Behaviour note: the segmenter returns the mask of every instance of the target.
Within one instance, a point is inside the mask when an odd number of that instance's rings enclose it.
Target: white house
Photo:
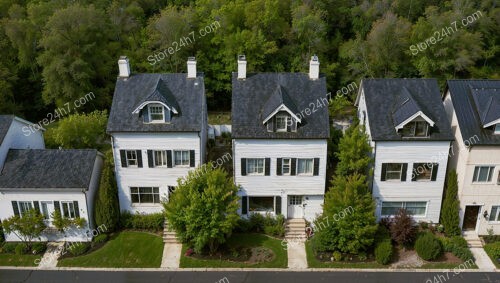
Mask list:
[[[325,76],[319,74],[319,63],[316,56],[312,57],[310,74],[296,73],[264,73],[246,74],[246,58],[240,54],[238,61],[238,73],[233,73],[232,84],[232,127],[234,174],[236,184],[241,186],[239,193],[242,202],[240,212],[244,216],[253,213],[283,214],[287,218],[302,218],[311,221],[321,212],[324,199],[327,159],[327,140],[329,136],[328,105]]]
[[[152,213],[162,211],[161,201],[168,198],[169,193],[175,189],[178,178],[186,176],[188,172],[204,162],[207,136],[207,113],[203,74],[196,72],[196,62],[193,56],[187,62],[188,72],[172,74],[132,74],[127,57],[121,57],[118,63],[120,72],[118,77],[107,127],[107,131],[112,137],[112,142],[119,196],[120,208],[129,212]]]
[[[460,224],[464,232],[482,235],[488,234],[488,229],[500,235],[500,80],[448,80],[444,100],[444,104],[455,138],[452,151],[450,153],[450,168],[456,169],[458,178],[458,186],[460,205]]]
[[[0,181],[0,219],[5,219],[15,215],[21,215],[32,208],[38,211],[44,216],[47,228],[38,240],[45,241],[90,241],[96,228],[93,219],[93,207],[95,195],[98,189],[100,175],[102,167],[102,154],[94,150],[70,150],[44,149],[43,134],[39,131],[32,131],[30,135],[25,129],[33,124],[13,116],[0,116],[0,138],[2,151],[7,150],[5,157],[1,162]],[[64,218],[84,218],[87,226],[81,229],[73,228],[67,229],[63,232],[58,232],[52,225],[52,214],[55,210],[59,210]],[[6,241],[17,241],[21,240],[14,234],[6,234]],[[102,226],[98,232],[104,232]]]
[[[364,125],[373,149],[374,165],[372,185],[372,192],[377,205],[376,212],[377,219],[393,216],[400,208],[404,208],[411,213],[416,221],[439,223],[444,183],[446,174],[448,154],[453,136],[441,100],[439,88],[436,79],[364,79],[361,83],[356,102],[360,124]]]

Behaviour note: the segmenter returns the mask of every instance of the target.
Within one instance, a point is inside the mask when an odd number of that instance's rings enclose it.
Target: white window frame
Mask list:
[[[394,215],[389,215],[383,214],[383,211],[384,203],[401,203],[401,207],[399,208],[403,208],[406,209],[407,205],[407,203],[425,203],[425,211],[423,215],[411,215],[412,217],[419,218],[424,218],[427,216],[428,208],[428,202],[424,201],[383,201],[381,204],[380,213],[381,217],[394,217]],[[409,212],[408,209],[407,212]]]
[[[72,201],[61,201],[60,204],[61,213],[64,219],[65,218],[72,219],[76,218],[76,210],[74,206],[74,202]],[[68,209],[68,213],[69,217],[65,215],[64,208],[65,204],[66,204]],[[72,211],[70,209],[71,207]]]
[[[490,214],[488,218],[488,222],[493,222],[500,223],[500,204],[498,205],[492,205],[490,210]],[[492,213],[494,207],[497,207],[495,214],[493,218],[493,220],[491,220],[493,214]]]
[[[148,107],[149,122],[154,123],[164,122],[165,116],[165,111],[163,106],[159,104],[149,104]],[[162,118],[160,119],[153,119],[153,115],[161,115]],[[161,113],[156,110],[161,110]],[[155,113],[153,113],[153,108],[155,111]]]
[[[22,216],[27,212],[32,209],[34,209],[33,202],[31,201],[18,201],[19,213]],[[29,208],[25,208],[24,205],[27,205],[28,207]]]
[[[139,161],[138,163],[138,158],[137,151],[135,150],[125,150],[125,154],[127,167],[138,167]],[[130,161],[132,161],[135,160],[135,164],[131,164]],[[129,152],[130,154],[130,159],[129,156]],[[135,158],[131,158],[134,157],[135,155]]]
[[[289,205],[302,205],[304,200],[304,197],[301,195],[291,195],[287,198],[289,198]]]
[[[276,131],[279,132],[287,132],[288,124],[289,115],[285,114],[276,114],[275,122],[276,124]],[[281,120],[284,119],[284,128],[279,128],[278,125],[278,120]]]
[[[129,187],[130,197],[131,204],[135,206],[138,205],[156,205],[161,204],[161,201],[159,187],[151,186],[135,186],[133,187]],[[151,202],[141,202],[141,195],[151,195],[153,201]],[[151,189],[151,193],[141,193],[141,188],[149,188]],[[139,201],[135,203],[132,199],[132,195],[137,195]],[[158,195],[158,202],[155,202],[155,195]],[[137,193],[133,193],[131,189],[137,189]],[[158,192],[159,193],[155,193],[155,188]]]
[[[190,150],[174,150],[172,151],[173,157],[173,166],[176,167],[190,167]],[[177,164],[178,159],[177,158],[176,153],[177,153],[179,152],[181,153],[180,164]],[[184,164],[184,157],[185,152],[187,156],[187,164]]]
[[[385,163],[387,167],[386,168],[385,177],[385,181],[389,181],[389,182],[393,181],[394,182],[398,181],[401,182],[401,178],[403,173],[402,170],[403,172],[404,163],[390,162],[386,163]],[[400,166],[399,172],[399,176],[396,180],[396,178],[388,178],[388,174],[391,173],[395,173],[399,171],[389,171],[389,165],[391,164],[399,164]]]
[[[314,158],[297,158],[296,171],[296,175],[299,176],[312,176],[314,173]],[[304,160],[308,160],[312,161],[311,170],[310,174],[309,172],[300,173],[299,170],[299,165],[301,161],[306,161]]]
[[[167,151],[165,150],[152,150],[153,159],[153,163],[154,167],[167,167],[167,159],[168,161],[167,155]],[[156,155],[159,154],[159,156]]]
[[[265,173],[265,158],[247,158],[246,161],[246,174],[249,175],[264,175]],[[254,167],[257,169],[256,172],[251,172],[249,171],[250,167],[249,164],[251,162],[256,162]],[[260,160],[262,163],[262,167],[261,165],[262,171],[261,173],[260,171],[260,167],[258,164]]]
[[[476,165],[474,168],[473,174],[473,178],[472,183],[491,183],[492,181],[495,169],[495,166],[491,165]],[[482,168],[487,168],[488,172],[487,176],[486,181],[480,181],[479,178],[481,171]],[[477,176],[476,174],[476,170],[478,170],[477,172]]]
[[[409,129],[413,130],[405,136],[408,137],[414,137],[421,138],[428,137],[429,133],[429,125],[427,121],[411,121],[406,125],[404,126],[403,131],[405,131],[407,127],[413,127]],[[416,135],[417,131],[417,125],[420,123],[425,123],[425,134],[423,135]]]
[[[247,205],[248,213],[263,213],[261,214],[267,213],[271,213],[276,214],[276,196],[262,196],[258,195],[260,196],[248,196],[247,201]],[[261,211],[257,211],[253,210],[253,212],[250,208],[250,199],[253,198],[272,198],[273,200],[272,210]]]
[[[282,167],[281,169],[282,175],[291,175],[291,158],[283,158],[282,161]],[[288,168],[288,172],[286,174],[285,172],[285,168]],[[289,163],[287,164],[284,163]]]

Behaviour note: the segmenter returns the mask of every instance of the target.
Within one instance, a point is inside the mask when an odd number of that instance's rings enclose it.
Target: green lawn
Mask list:
[[[21,255],[9,254],[1,253],[0,256],[0,266],[36,266],[35,261],[37,259],[41,259],[42,255]]]
[[[255,264],[251,264],[240,262],[233,262],[222,260],[211,260],[213,259],[205,260],[184,256],[188,247],[184,244],[183,247],[180,263],[181,268],[215,267],[243,268],[245,267],[256,268],[286,268],[288,260],[286,251],[281,244],[281,240],[269,237],[262,234],[234,234],[228,241],[228,246],[233,246],[256,247],[260,246],[268,248],[274,252],[275,256],[273,261]]]
[[[361,263],[339,262],[322,262],[315,257],[312,248],[311,242],[307,241],[305,245],[306,246],[306,250],[308,265],[309,268],[379,268],[383,269],[388,268],[388,265],[382,265],[374,261],[372,262]]]
[[[105,267],[124,268],[128,267],[133,268],[158,268],[161,264],[164,243],[161,237],[149,233],[130,231],[124,231],[108,242],[100,249],[88,254],[72,258],[61,259],[58,264],[59,267]]]
[[[500,264],[497,260],[493,254],[494,254],[494,250],[500,250],[500,242],[496,242],[492,243],[489,243],[484,246],[484,249],[485,251],[488,255],[493,263],[494,264],[495,264],[497,268],[500,268]]]

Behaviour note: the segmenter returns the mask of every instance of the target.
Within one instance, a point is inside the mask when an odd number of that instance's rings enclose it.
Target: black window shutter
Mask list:
[[[195,167],[195,150],[190,150],[190,167]]]
[[[383,163],[382,165],[381,174],[381,181],[386,181],[386,175],[387,167],[387,163]]]
[[[296,166],[297,160],[296,158],[292,158],[291,161],[291,175],[296,175]]]
[[[59,201],[54,201],[54,210],[60,212],[61,212],[60,207]]]
[[[172,152],[171,150],[167,150],[167,166],[168,168],[172,168]]]
[[[138,163],[138,167],[141,168],[143,167],[142,158],[142,150],[136,150]]]
[[[314,158],[314,166],[313,170],[314,168],[313,174],[314,176],[318,176],[319,174],[319,167],[320,159],[318,158]]]
[[[438,169],[439,164],[438,163],[434,163],[433,166],[431,178],[431,181],[436,181]]]
[[[416,163],[413,163],[412,177],[412,181],[416,181],[418,172],[418,167]]]
[[[265,158],[265,176],[269,176],[270,174],[270,158]]]
[[[246,176],[247,175],[246,162],[246,158],[241,158],[241,174],[242,176]]]
[[[282,158],[277,158],[276,173],[278,176],[282,175]]]
[[[148,162],[149,169],[150,168],[154,168],[154,166],[153,151],[151,150],[147,150]]]
[[[248,211],[247,206],[247,199],[248,197],[246,196],[242,196],[241,201],[242,199],[242,205],[241,203],[242,210],[242,214],[246,214],[248,213],[247,209]]]
[[[275,205],[275,211],[276,215],[283,213],[281,211],[282,203],[281,203],[282,201],[280,196],[276,196],[275,201],[276,202]]]
[[[81,217],[80,216],[79,208],[78,203],[78,201],[74,201],[73,204],[74,202],[75,216],[77,218]]]
[[[40,213],[40,209],[39,202],[37,201],[33,201],[34,208],[37,213]]]
[[[19,210],[18,204],[17,201],[12,201],[11,204],[12,202],[13,211],[15,216],[19,216],[20,215]]]
[[[406,178],[408,165],[407,163],[403,163],[401,177],[401,181],[406,181]]]
[[[122,167],[127,167],[126,152],[125,150],[120,150],[120,154],[121,164]]]

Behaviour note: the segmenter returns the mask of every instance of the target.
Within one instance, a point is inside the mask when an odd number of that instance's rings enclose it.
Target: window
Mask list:
[[[313,173],[313,159],[298,159],[297,162],[297,174],[300,175],[312,175]]]
[[[276,115],[276,130],[279,131],[287,131],[287,128],[289,116],[285,114],[280,114]]]
[[[428,136],[428,123],[425,121],[413,121],[404,126],[403,131],[403,135],[406,136],[420,137],[424,137]]]
[[[425,202],[383,202],[382,204],[382,208],[381,215],[384,216],[389,216],[396,215],[399,209],[403,208],[407,210],[408,213],[414,216],[425,216],[426,214],[426,209],[427,203]]]
[[[159,105],[150,105],[149,108],[150,121],[154,122],[155,121],[164,121],[164,114],[163,110],[164,110],[163,106]]]
[[[252,175],[250,174],[257,175],[263,175],[264,173],[264,159],[262,158],[260,159],[247,159],[247,174]]]
[[[282,159],[282,175],[290,175],[291,159],[289,158],[286,158]]]
[[[33,206],[31,201],[20,201],[18,202],[20,214],[23,215],[29,211],[29,210],[33,209]]]
[[[414,177],[413,180],[418,181],[429,181],[431,180],[433,168],[434,164],[430,163],[414,163],[413,167],[413,171],[412,173]]]
[[[500,134],[500,124],[496,124],[495,126],[494,133],[496,134]]]
[[[249,211],[254,212],[274,212],[274,197],[270,196],[272,197],[249,197]]]
[[[496,205],[498,206],[492,206],[491,211],[489,217],[489,221],[500,221],[500,205]]]
[[[52,205],[52,202],[42,201],[41,204],[41,212],[44,217],[44,219],[48,220],[50,218],[49,205]]]
[[[62,207],[62,211],[63,217],[68,218],[75,218],[76,216],[76,214],[74,204],[73,202],[61,202]]]
[[[174,165],[177,166],[188,166],[190,165],[190,161],[189,150],[181,150],[177,151],[174,151]]]
[[[493,166],[476,166],[474,172],[473,178],[473,182],[491,182],[493,173],[495,167]]]
[[[137,152],[134,150],[126,150],[126,154],[127,166],[137,166],[138,164],[137,156]]]
[[[130,188],[131,192],[131,197],[132,203],[138,204],[149,203],[160,203],[159,188],[160,187],[132,187]]]
[[[385,180],[401,180],[402,171],[403,165],[402,163],[387,163],[386,171]]]
[[[167,152],[163,150],[161,151],[155,150],[153,151],[154,161],[154,166],[157,167],[167,166]]]
[[[497,180],[497,184],[500,185],[500,171],[499,169]]]
[[[300,196],[292,195],[290,196],[289,197],[289,205],[302,205],[303,200],[303,196]]]

